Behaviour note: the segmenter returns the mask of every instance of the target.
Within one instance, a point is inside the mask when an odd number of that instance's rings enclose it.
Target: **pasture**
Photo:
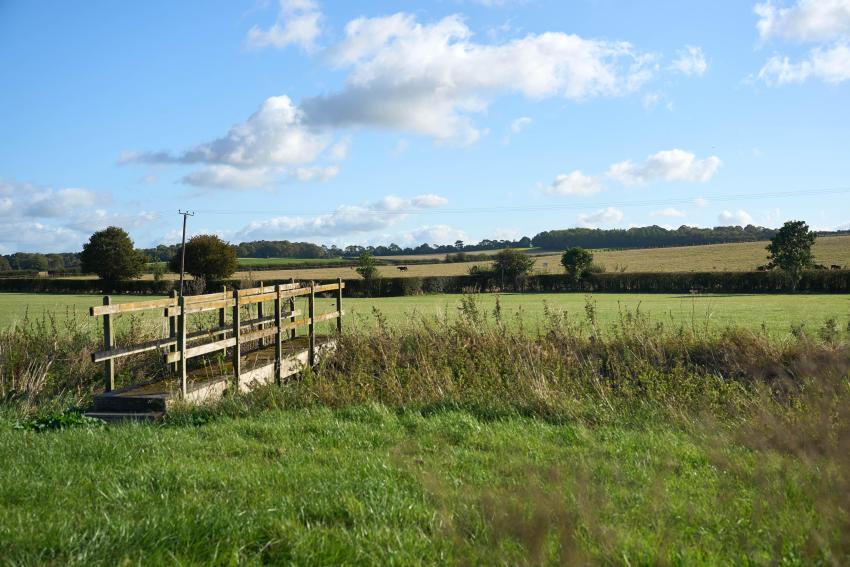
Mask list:
[[[786,336],[793,325],[801,325],[810,330],[818,328],[828,319],[833,318],[841,325],[846,325],[850,316],[850,297],[842,295],[712,295],[646,294],[511,294],[481,294],[475,296],[483,312],[493,315],[498,299],[503,319],[513,325],[521,321],[532,333],[543,320],[545,310],[565,311],[574,319],[583,320],[588,297],[594,302],[599,321],[604,324],[616,322],[622,313],[639,310],[653,321],[717,330],[734,325],[757,331],[763,328],[775,336]],[[453,293],[385,298],[345,298],[346,325],[374,325],[377,311],[391,324],[400,323],[415,315],[434,317],[448,315],[450,319],[457,315],[462,296]],[[101,296],[3,293],[0,297],[0,326],[5,328],[26,316],[37,319],[49,312],[61,319],[69,316],[88,319],[88,307],[102,304]],[[120,302],[139,300],[137,296],[115,295],[113,301]],[[329,309],[333,299],[319,298],[318,303],[327,302]]]

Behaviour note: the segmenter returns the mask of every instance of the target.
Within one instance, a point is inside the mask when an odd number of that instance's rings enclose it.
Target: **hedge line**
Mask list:
[[[635,293],[686,293],[694,291],[702,293],[780,293],[788,291],[783,273],[774,271],[750,272],[615,273],[588,274],[581,282],[573,282],[565,274],[550,274],[530,276],[519,285],[520,291],[547,292],[612,292]],[[347,296],[398,296],[428,293],[457,293],[477,291],[514,291],[514,286],[503,288],[497,277],[463,275],[459,276],[412,277],[406,278],[383,278],[370,284],[362,280],[347,280]],[[106,293],[147,295],[154,294],[166,294],[178,285],[175,281],[152,281],[130,280],[108,285],[99,280],[70,280],[35,278],[0,280],[0,292]],[[821,293],[850,293],[850,270],[813,270],[805,273],[797,288],[798,292]],[[239,287],[239,281],[211,282],[207,289],[220,289],[222,284]],[[287,280],[264,280],[265,286],[288,282]]]

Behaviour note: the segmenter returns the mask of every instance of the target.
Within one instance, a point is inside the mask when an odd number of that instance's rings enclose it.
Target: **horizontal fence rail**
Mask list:
[[[337,319],[336,333],[342,332],[342,292],[346,285],[340,278],[334,284],[294,283],[229,290],[200,295],[179,297],[172,291],[170,298],[114,304],[109,296],[104,297],[102,306],[90,307],[90,315],[103,318],[104,349],[91,354],[93,362],[104,363],[104,390],[109,392],[115,389],[115,363],[119,358],[162,349],[164,360],[178,379],[179,392],[184,398],[187,393],[187,360],[216,352],[225,354],[230,348],[235,383],[238,388],[241,371],[241,357],[250,344],[259,342],[259,349],[275,344],[275,379],[280,382],[283,355],[282,342],[296,338],[298,328],[307,327],[308,360],[311,365],[315,362],[315,327],[317,323]],[[168,322],[168,336],[130,345],[116,346],[114,340],[114,316],[139,312],[158,311]],[[206,328],[188,333],[190,315],[218,312],[218,318]],[[334,292],[337,307],[334,311],[316,314],[316,294]],[[308,306],[308,317],[295,308],[295,297],[306,297]],[[256,304],[257,318],[243,318],[242,308]],[[267,304],[273,304],[273,311],[270,316],[266,310]],[[231,322],[226,321],[227,311],[231,311]]]

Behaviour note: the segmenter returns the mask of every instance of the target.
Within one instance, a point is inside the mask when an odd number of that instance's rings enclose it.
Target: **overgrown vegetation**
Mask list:
[[[660,323],[636,308],[604,323],[592,299],[575,315],[546,306],[544,319],[533,328],[497,303],[486,309],[473,295],[462,299],[458,315],[417,316],[392,325],[377,311],[375,329],[344,334],[337,353],[295,381],[226,397],[215,404],[173,412],[164,426],[129,426],[100,430],[82,427],[43,432],[12,430],[13,423],[40,423],[63,408],[52,399],[96,379],[97,373],[72,355],[93,339],[84,330],[24,327],[0,338],[1,352],[34,352],[31,362],[58,348],[52,364],[69,365],[34,395],[19,387],[5,397],[7,427],[0,431],[0,555],[13,563],[291,563],[566,564],[658,563],[846,564],[850,557],[846,534],[850,528],[850,347],[846,320],[830,320],[810,332],[802,328],[785,340],[734,327],[709,333],[709,322]],[[81,401],[75,394],[64,396],[66,408]],[[4,357],[3,368],[27,369],[25,360],[11,366]]]

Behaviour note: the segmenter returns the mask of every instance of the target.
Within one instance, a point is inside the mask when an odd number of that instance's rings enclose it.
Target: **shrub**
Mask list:
[[[593,254],[589,251],[580,247],[571,247],[562,254],[561,263],[569,276],[576,282],[580,281],[584,274],[593,265]]]

